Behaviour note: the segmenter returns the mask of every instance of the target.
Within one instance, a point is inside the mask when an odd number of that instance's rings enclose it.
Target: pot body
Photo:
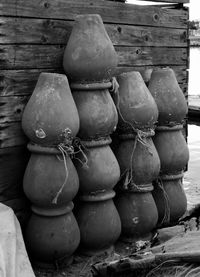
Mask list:
[[[158,154],[151,137],[143,137],[142,142],[138,140],[135,135],[121,135],[125,139],[120,142],[120,146],[116,149],[115,154],[119,164],[121,172],[121,176],[124,176],[124,178],[131,178],[131,181],[137,185],[146,184],[150,183],[157,178],[160,170],[160,160]]]
[[[182,182],[183,174],[178,174],[176,175],[170,175],[162,176],[160,177],[160,181],[155,182],[154,186],[153,195],[158,211],[159,218],[158,223],[159,226],[165,226],[169,225],[176,224],[181,216],[183,216],[187,208],[187,201]]]
[[[118,61],[117,55],[110,39],[106,31],[102,20],[100,15],[94,14],[87,14],[83,15],[78,15],[75,19],[75,23],[71,33],[64,53],[63,64],[64,69],[66,73],[70,78],[73,82],[83,82],[92,81],[107,80],[111,78],[115,69],[117,65]]]
[[[130,129],[153,129],[158,117],[158,111],[156,103],[148,89],[145,84],[139,72],[127,72],[129,73],[124,73],[118,76],[117,80],[119,84],[119,93],[114,95],[114,100],[118,110],[119,118],[118,128],[123,130]]]
[[[108,89],[101,89],[101,84],[99,84],[96,89],[91,90],[87,90],[87,85],[85,90],[77,90],[73,89],[73,95],[78,111],[80,119],[80,129],[78,135],[81,139],[95,139],[93,138],[109,135],[115,130],[118,122],[118,118],[117,111]]]
[[[25,133],[29,138],[33,142],[42,145],[56,145],[63,142],[63,141],[67,142],[70,138],[75,136],[78,132],[79,128],[79,118],[77,109],[71,93],[67,78],[65,75],[53,73],[41,73],[38,80],[35,88],[25,108],[22,118],[22,127]]]
[[[92,193],[90,192],[96,193],[100,191],[111,190],[115,186],[119,179],[120,175],[120,170],[119,165],[116,158],[109,145],[107,145],[111,142],[110,138],[103,141],[103,140],[88,142],[82,142],[84,145],[83,151],[85,155],[83,156],[81,152],[75,155],[74,163],[77,170],[80,181],[80,192],[83,193]]]
[[[162,68],[160,69],[156,69],[152,72],[148,87],[157,104],[159,113],[159,117],[158,119],[159,125],[168,125],[172,123],[178,124],[182,122],[187,113],[188,107],[187,109],[187,104],[183,93],[178,84],[174,71],[170,68]]]
[[[189,159],[189,152],[187,144],[184,137],[183,138],[182,129],[182,125],[177,125],[173,127],[161,126],[160,126],[156,128],[156,133],[153,139],[156,148],[159,156],[160,157],[161,167],[161,172],[164,174],[168,174],[182,171],[185,167],[186,166]]]
[[[111,192],[107,191],[108,192],[101,193],[94,195],[86,195],[81,198],[84,201],[80,203],[77,211],[76,216],[77,221],[79,225],[81,236],[81,244],[82,252],[91,255],[97,252],[105,250],[111,247],[119,237],[121,232],[121,222],[117,211],[112,199],[111,199],[115,194],[112,190]]]
[[[24,177],[23,183],[24,191],[26,195],[32,203],[38,207],[53,208],[57,206],[62,206],[69,202],[74,198],[78,191],[79,185],[79,181],[77,171],[68,155],[63,156],[59,150],[55,148],[49,147],[43,147],[36,145],[29,144],[28,148],[32,153],[25,172]]]
[[[79,244],[80,240],[80,234],[77,222],[71,210],[73,206],[72,201],[65,209],[57,210],[44,210],[33,207],[33,213],[29,221],[27,226],[25,235],[26,239],[26,246],[29,252],[31,257],[34,261],[39,262],[43,266],[50,264],[56,264],[56,262],[62,259],[70,259],[71,256],[77,248]]]
[[[151,239],[152,231],[156,226],[158,218],[158,214],[156,205],[151,193],[151,191],[145,192],[139,193],[141,192],[126,191],[122,191],[115,197],[115,204],[120,216],[122,227],[122,239],[125,240],[147,240]]]

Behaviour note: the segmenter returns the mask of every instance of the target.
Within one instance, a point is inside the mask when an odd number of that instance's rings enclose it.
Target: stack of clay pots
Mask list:
[[[158,209],[159,219],[159,225],[168,225],[176,223],[186,210],[187,204],[186,197],[182,185],[183,172],[187,164],[189,157],[189,151],[184,137],[182,132],[183,128],[183,122],[187,112],[187,104],[184,96],[177,82],[174,71],[169,68],[154,69],[148,87],[157,104],[159,112],[158,125],[156,129],[156,134],[154,138],[154,142],[160,158],[161,164],[161,169],[159,179],[155,184],[155,188],[153,194]]]
[[[117,65],[117,56],[113,46],[107,34],[100,16],[94,14],[77,16],[69,39],[65,50],[63,62],[64,69],[71,82],[70,85],[80,118],[80,129],[78,135],[79,140],[75,140],[76,150],[74,161],[80,180],[79,198],[76,210],[76,217],[79,225],[81,236],[80,250],[85,254],[89,255],[110,249],[120,235],[121,229],[121,224],[119,216],[113,201],[115,194],[113,189],[120,177],[120,171],[118,163],[109,145],[111,142],[110,134],[115,130],[118,120],[117,112],[113,101],[108,90],[112,85],[110,80]]]
[[[150,239],[152,235],[152,231],[156,226],[158,218],[157,209],[152,194],[153,187],[152,183],[158,176],[160,169],[160,161],[152,139],[156,122],[158,117],[158,112],[156,104],[153,98],[145,84],[139,72],[122,73],[117,79],[119,86],[119,91],[113,96],[118,111],[119,119],[117,130],[117,136],[120,141],[117,147],[114,145],[115,153],[121,169],[121,178],[117,188],[117,195],[115,201],[122,223],[122,239],[126,241],[132,241]]]
[[[25,234],[25,240],[27,248],[31,258],[38,265],[42,267],[52,267],[67,264],[71,262],[73,253],[79,245],[80,239],[80,234],[77,222],[72,212],[73,206],[73,199],[78,191],[79,183],[77,172],[70,158],[70,154],[73,154],[72,140],[78,132],[79,128],[79,121],[78,112],[71,94],[71,92],[66,75],[61,74],[47,73],[41,73],[32,95],[24,111],[22,122],[22,126],[25,133],[31,141],[28,145],[28,148],[31,152],[31,156],[24,175],[24,190],[26,195],[32,204],[32,214],[27,226]]]

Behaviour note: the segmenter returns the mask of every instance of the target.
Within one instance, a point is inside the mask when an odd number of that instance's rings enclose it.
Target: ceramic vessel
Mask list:
[[[168,125],[181,124],[184,119],[186,115],[188,110],[186,101],[183,93],[177,81],[174,71],[170,68],[162,68],[154,69],[151,75],[151,79],[150,79],[148,87],[157,104],[159,113],[159,117],[158,119],[159,125]]]
[[[110,249],[120,236],[121,230],[121,222],[117,211],[112,199],[115,195],[114,191],[107,191],[96,194],[81,195],[81,202],[78,208],[76,215],[77,221],[79,225],[81,235],[81,239],[80,246],[82,252],[88,255],[94,255],[100,252]]]
[[[153,139],[156,148],[160,159],[161,165],[161,173],[163,174],[167,174],[179,172],[183,170],[186,166],[188,162],[189,158],[189,152],[187,144],[185,139],[183,136],[182,132],[183,126],[181,125],[176,125],[172,127],[162,126],[160,126],[156,128],[156,133]]]
[[[129,184],[129,182],[133,182],[137,185],[148,184],[158,177],[160,169],[160,160],[158,154],[151,137],[152,132],[147,132],[144,137],[139,138],[134,134],[128,134],[120,135],[121,140],[119,145],[115,152],[116,157],[120,166],[121,174],[121,183],[125,184],[125,186]]]
[[[187,208],[187,201],[182,182],[183,174],[181,173],[177,173],[179,174],[171,175],[161,175],[158,181],[154,182],[154,186],[153,195],[158,211],[159,220],[158,221],[158,225],[161,226],[167,226],[177,224],[177,223],[181,216],[183,216]]]
[[[79,244],[80,240],[80,234],[78,226],[75,218],[72,212],[73,204],[71,201],[66,207],[58,209],[41,209],[33,206],[32,209],[33,213],[28,223],[25,234],[26,242],[26,246],[28,250],[30,256],[36,265],[42,267],[47,268],[62,266],[62,264],[69,264],[72,259],[72,255],[77,248]]]
[[[113,95],[116,106],[118,111],[119,119],[118,128],[123,131],[121,133],[127,132],[126,129],[130,130],[137,129],[143,130],[148,129],[153,129],[158,117],[158,111],[156,103],[148,89],[145,84],[139,72],[130,72],[126,73],[123,73],[116,78],[119,84],[119,92]]]
[[[65,205],[69,202],[74,198],[78,191],[79,185],[79,181],[76,169],[73,164],[68,154],[63,155],[60,150],[54,147],[44,147],[37,145],[33,144],[29,144],[28,148],[32,153],[24,175],[23,185],[25,194],[34,205],[38,207],[50,208],[54,208]]]
[[[79,128],[79,118],[77,109],[71,93],[67,78],[64,74],[48,73],[41,73],[38,80],[35,88],[25,108],[22,118],[22,127],[25,133],[29,139],[33,142],[37,144],[44,145],[58,145],[59,143],[63,143],[67,144],[71,142],[71,137],[75,137],[78,132]]]
[[[102,20],[99,14],[85,14],[83,15],[78,15],[75,19],[75,23],[71,33],[64,53],[63,64],[64,69],[67,75],[71,80],[73,82],[86,82],[108,80],[112,77],[114,71],[117,65],[118,61],[117,55],[110,39],[106,31]]]
[[[98,137],[109,135],[115,130],[118,122],[118,117],[116,108],[108,89],[111,85],[111,82],[106,85],[101,83],[95,84],[82,85],[76,86],[72,86],[73,97],[77,107],[80,119],[80,129],[78,135],[81,139],[94,139]]]
[[[138,190],[132,190],[122,191],[118,193],[115,199],[115,204],[120,216],[122,227],[122,240],[126,241],[149,240],[152,238],[152,232],[156,226],[158,218],[158,214],[156,205],[154,200],[152,196],[151,190],[153,189],[151,184],[148,185],[150,186],[146,186],[146,192],[144,187],[142,192]]]
[[[120,175],[120,170],[119,165],[116,158],[109,145],[111,141],[112,140],[109,138],[93,141],[82,141],[84,156],[81,151],[75,155],[74,163],[76,167],[80,181],[80,186],[79,193],[97,193],[103,191],[111,190],[115,186],[119,179]]]

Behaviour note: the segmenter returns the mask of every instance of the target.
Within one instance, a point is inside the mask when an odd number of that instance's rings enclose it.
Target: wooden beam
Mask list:
[[[153,2],[161,2],[175,4],[180,3],[181,4],[185,4],[190,2],[190,0],[136,0],[142,2],[148,1]]]
[[[159,26],[175,28],[185,28],[187,25],[187,20],[188,12],[183,9],[163,9],[158,6],[143,6],[127,4],[117,2],[102,0],[57,0],[53,1],[49,0],[36,0],[32,1],[22,0],[15,1],[11,0],[1,0],[0,15],[6,16],[25,17],[44,18],[55,19],[74,20],[76,15],[97,13],[101,15],[105,23],[130,24],[152,26]]]
[[[54,68],[46,69],[40,68],[42,69],[36,69],[14,70],[0,70],[0,96],[4,96],[2,98],[6,96],[27,96],[31,95],[33,91],[38,78],[41,72],[54,72],[64,74],[63,68]],[[171,66],[175,72],[177,79],[179,83],[187,83],[187,69],[185,64],[180,66]],[[129,67],[123,66],[119,66],[116,71],[116,75],[117,75],[123,72],[134,71],[138,71],[142,72],[148,67],[144,66],[133,66]],[[154,68],[154,66],[149,66],[148,68]],[[11,108],[16,109],[17,108]]]
[[[3,44],[62,44],[66,45],[75,21],[70,21],[47,19],[41,19],[4,17],[0,17],[0,42]],[[134,26],[118,24],[105,24],[105,27],[112,42],[115,46],[142,46],[174,47],[172,46],[181,47],[187,47],[187,29],[177,29],[157,27]]]
[[[65,45],[0,45],[0,69],[18,69],[51,68],[62,68],[62,62]],[[180,48],[158,47],[119,47],[115,47],[117,53],[120,66],[137,66],[160,65],[184,65],[187,60],[187,48]]]
[[[7,123],[0,123],[0,148],[11,147],[16,146],[23,145],[27,144],[28,140],[26,136],[24,134],[21,127],[21,122],[11,122]]]

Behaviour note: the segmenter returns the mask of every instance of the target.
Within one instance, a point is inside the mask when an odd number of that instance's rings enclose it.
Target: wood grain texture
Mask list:
[[[53,1],[49,0],[36,0],[32,1],[22,0],[15,1],[11,0],[1,0],[0,9],[0,15],[23,17],[48,18],[55,19],[74,20],[75,16],[81,14],[89,14],[96,13],[101,15],[104,22],[130,24],[152,26],[162,26],[174,28],[185,28],[187,25],[188,12],[183,9],[163,9],[156,6],[143,6],[127,4],[117,2],[101,0],[57,0]]]
[[[64,45],[0,45],[0,69],[31,69],[38,68],[62,68],[62,63],[63,55],[65,47]],[[161,65],[184,65],[187,61],[187,48],[149,47],[142,46],[140,47],[120,47],[116,46],[115,48],[118,55],[119,66],[138,66]]]
[[[40,19],[9,17],[0,17],[0,43],[5,44],[62,44],[66,45],[70,35],[74,22],[75,21],[70,21],[47,19]],[[172,46],[181,47],[187,47],[187,29],[160,28],[156,27],[134,26],[118,24],[105,24],[106,30],[114,45],[123,46],[143,46],[174,47]]]
[[[51,68],[49,69],[37,69],[15,70],[1,70],[0,73],[0,96],[27,96],[31,95],[33,91],[40,73],[43,72],[54,72],[64,74],[64,72],[62,68]],[[182,65],[184,66],[171,66],[171,68],[175,71],[176,77],[179,83],[186,83],[187,81],[187,70],[186,65]],[[118,67],[116,71],[116,75],[119,75],[121,73],[131,71],[137,71],[142,72],[147,69],[151,69],[155,67],[156,66],[149,66],[148,68],[143,66],[139,67],[135,66],[131,67],[126,67],[120,66],[122,67]]]
[[[8,97],[0,97],[0,111],[1,109],[0,118],[0,124],[3,123],[11,122],[16,121],[21,121],[23,111],[29,99],[29,96],[10,96]]]
[[[148,1],[152,2],[153,5],[153,2],[158,2],[170,3],[174,3],[174,4],[178,3],[185,4],[183,3],[188,3],[191,1],[189,0],[136,0],[139,1],[144,1],[142,2],[147,1]]]
[[[25,136],[21,127],[21,123],[19,120],[18,122],[0,123],[0,148],[11,147],[15,146],[24,145],[26,144],[28,140],[26,136]]]
[[[29,154],[25,146],[19,147],[12,147],[1,149],[0,150],[0,200],[1,202],[7,200],[14,199],[22,196],[23,194],[22,182],[25,169],[29,158]]]

